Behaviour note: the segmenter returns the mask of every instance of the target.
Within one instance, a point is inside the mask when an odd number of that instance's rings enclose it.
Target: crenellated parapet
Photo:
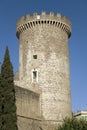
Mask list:
[[[56,14],[55,16],[53,12],[51,12],[48,14],[45,13],[47,12],[42,12],[41,15],[40,15],[36,13],[35,13],[31,16],[32,15],[28,14],[24,17],[23,15],[17,22],[16,29],[16,34],[19,39],[20,34],[24,31],[28,29],[32,28],[38,25],[44,25],[42,24],[46,25],[44,24],[48,25],[52,25],[56,27],[60,28],[65,31],[68,35],[69,38],[71,34],[71,24],[69,20],[64,16],[60,15],[62,14]]]

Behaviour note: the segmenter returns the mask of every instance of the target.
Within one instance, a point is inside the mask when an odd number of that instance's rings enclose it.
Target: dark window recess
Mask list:
[[[33,79],[36,79],[37,77],[37,71],[33,71]]]
[[[33,59],[37,59],[37,55],[33,55]]]

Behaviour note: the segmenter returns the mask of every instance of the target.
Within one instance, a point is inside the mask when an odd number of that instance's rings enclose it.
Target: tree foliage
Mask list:
[[[1,130],[2,126],[2,115],[1,117],[2,111],[2,95],[1,97],[2,92],[2,88],[1,79],[1,72],[0,75],[0,130]]]
[[[16,112],[15,97],[15,92],[13,78],[14,80],[13,69],[12,64],[10,60],[9,51],[7,46],[6,51],[4,56],[4,60],[3,63],[1,67],[1,83],[0,87],[1,91],[1,105],[0,103],[1,107],[1,121],[2,123],[1,130],[17,130],[17,119]]]
[[[77,119],[73,117],[74,118],[69,119],[71,118],[66,118],[64,119],[64,123],[63,124],[59,126],[57,130],[87,130],[87,121],[86,121],[83,119]]]

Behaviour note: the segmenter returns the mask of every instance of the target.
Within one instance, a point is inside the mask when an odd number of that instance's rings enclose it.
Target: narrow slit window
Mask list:
[[[35,80],[37,77],[37,71],[33,71],[33,79]]]
[[[33,69],[35,70],[32,70],[32,82],[36,83],[37,81],[38,83],[38,73],[37,69]]]

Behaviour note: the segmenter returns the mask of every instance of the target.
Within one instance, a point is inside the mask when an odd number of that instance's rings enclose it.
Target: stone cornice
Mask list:
[[[28,29],[32,28],[38,25],[38,26],[43,24],[46,25],[52,25],[56,27],[60,28],[65,31],[68,35],[69,38],[71,34],[71,24],[69,20],[64,16],[62,16],[59,14],[58,13],[55,17],[54,14],[55,13],[50,12],[50,14],[47,14],[44,12],[43,11],[41,15],[39,15],[36,13],[34,13],[31,17],[28,13],[25,18],[23,15],[18,21],[16,25],[16,34],[19,39],[20,34],[24,31]]]

